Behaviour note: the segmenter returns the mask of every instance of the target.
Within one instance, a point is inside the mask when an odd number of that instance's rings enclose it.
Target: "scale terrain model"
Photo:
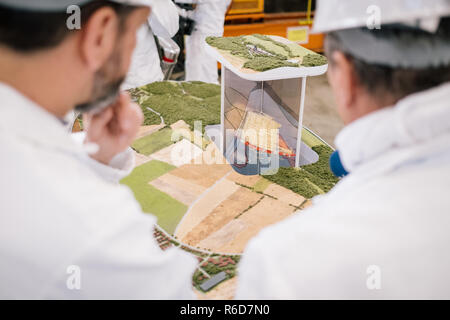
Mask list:
[[[180,82],[164,81],[131,90],[132,97],[139,103],[145,115],[145,122],[133,146],[137,157],[136,169],[121,182],[130,187],[145,212],[151,213],[158,217],[158,226],[154,234],[164,251],[176,245],[198,257],[199,264],[193,278],[194,287],[209,298],[232,298],[236,282],[236,267],[247,242],[266,226],[276,223],[294,214],[301,214],[302,210],[310,206],[312,196],[328,192],[337,181],[328,168],[329,157],[333,151],[328,145],[306,128],[303,129],[302,141],[319,156],[316,162],[297,168],[292,167],[280,168],[276,174],[263,176],[259,175],[242,175],[235,171],[212,140],[206,135],[199,137],[199,133],[194,134],[195,120],[202,120],[202,125],[197,127],[202,133],[207,132],[209,127],[221,124],[221,86],[199,82]],[[248,113],[247,127],[258,124],[275,128],[279,126],[267,118],[261,119],[259,113]],[[208,163],[205,159],[212,154],[219,158],[219,163]]]
[[[235,37],[210,37],[206,39],[208,53],[222,64],[221,88],[222,92],[220,126],[207,131],[207,135],[211,137],[219,130],[220,134],[214,140],[228,161],[237,172],[246,175],[272,175],[283,167],[297,167],[317,162],[320,156],[302,141],[302,127],[307,77],[324,74],[328,68],[326,58],[282,37],[255,34],[255,35]]]
[[[210,46],[215,48],[237,68],[244,72],[249,73],[260,72],[283,67],[310,67],[326,65],[328,60],[323,56],[281,37],[256,34],[234,37],[209,37],[205,40]]]

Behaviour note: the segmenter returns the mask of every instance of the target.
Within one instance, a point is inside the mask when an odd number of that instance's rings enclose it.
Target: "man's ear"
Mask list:
[[[80,41],[81,41],[80,49],[82,58],[87,67],[93,72],[95,72],[99,70],[109,58],[113,52],[116,44],[118,33],[118,27],[119,23],[118,18],[114,10],[108,7],[104,7],[97,10],[89,19],[82,29]]]
[[[329,73],[329,79],[335,89],[336,88],[335,92],[337,103],[340,108],[350,108],[353,106],[356,95],[357,85],[357,81],[352,64],[347,57],[343,53],[338,51],[334,51],[331,58],[332,60],[332,64],[331,69]]]

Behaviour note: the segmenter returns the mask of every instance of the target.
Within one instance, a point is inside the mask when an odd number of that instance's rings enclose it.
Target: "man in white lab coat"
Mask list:
[[[201,81],[211,83],[219,83],[218,78],[217,60],[212,57],[206,52],[205,45],[205,39],[209,36],[222,36],[224,31],[225,14],[232,0],[193,0],[196,4],[196,8],[193,13],[192,18],[195,22],[194,30],[191,35],[186,37],[186,59],[185,63],[186,77],[186,81]]]
[[[336,142],[343,170],[348,173],[330,193],[315,200],[313,207],[263,231],[249,243],[240,266],[237,299],[383,299],[450,298],[450,143],[450,2],[445,0],[413,1],[392,1],[388,0],[350,1],[329,0],[318,2],[314,29],[327,33],[326,52],[329,58],[329,80],[336,97],[339,113],[347,125],[337,137]]]
[[[179,17],[177,9],[174,3],[170,0],[149,0],[152,5],[152,11],[147,23],[146,23],[139,29],[136,48],[132,58],[132,61],[128,75],[122,87],[125,90],[142,86],[154,82],[163,80],[164,78],[160,63],[160,59],[154,36],[158,36],[171,39],[178,32],[179,24]]]
[[[194,258],[178,249],[161,251],[151,234],[157,219],[151,215],[143,213],[130,190],[116,183],[132,170],[134,159],[129,147],[143,118],[139,107],[131,103],[129,96],[117,94],[127,72],[136,40],[136,31],[147,19],[150,11],[146,0],[118,0],[101,2],[86,0],[2,0],[0,8],[0,142],[1,149],[0,172],[0,299],[85,299],[100,298],[151,299],[192,299],[191,280],[197,262]],[[76,106],[81,111],[89,113],[86,118],[87,134],[74,139],[65,132],[62,118]],[[67,6],[80,4],[83,20],[80,30],[68,30],[66,20],[73,17],[66,14]]]

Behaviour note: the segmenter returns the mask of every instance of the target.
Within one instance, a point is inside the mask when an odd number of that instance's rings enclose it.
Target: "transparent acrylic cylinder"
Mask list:
[[[296,163],[296,156],[299,134],[299,125],[301,97],[302,78],[265,81],[252,81],[241,78],[228,69],[223,68],[223,74],[225,81],[223,89],[223,103],[222,110],[223,114],[224,146],[224,153],[228,161],[238,173],[247,175],[264,174],[273,174],[281,167],[294,167]],[[318,158],[317,154],[304,144],[301,145],[300,165],[316,162]]]

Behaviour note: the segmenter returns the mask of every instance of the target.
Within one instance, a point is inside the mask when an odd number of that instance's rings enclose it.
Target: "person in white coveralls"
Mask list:
[[[411,1],[371,0],[319,0],[315,15],[314,30],[327,33],[325,50],[329,60],[328,78],[336,97],[338,111],[347,126],[337,135],[336,142],[343,174],[348,173],[328,194],[315,199],[313,206],[276,225],[267,228],[249,242],[239,268],[239,283],[236,298],[244,299],[450,299],[450,291],[450,116],[450,0]]]
[[[205,39],[209,36],[222,36],[224,31],[225,14],[232,0],[185,0],[179,2],[191,2],[196,3],[196,7],[191,17],[195,22],[195,26],[191,35],[186,37],[186,59],[185,61],[186,81],[201,81],[211,83],[219,83],[218,75],[217,60],[209,55],[206,51],[205,46]]]
[[[192,292],[192,276],[197,260],[179,249],[160,250],[152,234],[157,218],[142,212],[131,191],[126,187],[118,185],[118,181],[133,169],[134,157],[129,147],[143,119],[140,108],[132,103],[127,95],[118,93],[127,72],[136,41],[136,31],[148,19],[150,1],[136,0],[93,1],[88,0],[0,0],[0,144],[2,151],[0,163],[0,299],[91,299],[95,298],[156,299],[188,299],[196,297]],[[77,110],[87,113],[87,134],[74,139],[65,131],[62,118],[76,106]],[[81,6],[83,22],[81,29],[72,31],[66,28],[67,6],[76,4]]]
[[[160,63],[160,59],[154,36],[160,36],[169,39],[175,36],[178,31],[179,25],[179,16],[178,11],[174,3],[170,0],[149,0],[152,6],[152,11],[147,23],[146,23],[139,29],[136,48],[132,58],[131,66],[126,79],[121,88],[125,90],[146,85],[150,83],[163,80],[164,78]]]

